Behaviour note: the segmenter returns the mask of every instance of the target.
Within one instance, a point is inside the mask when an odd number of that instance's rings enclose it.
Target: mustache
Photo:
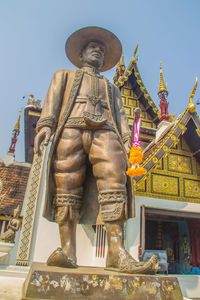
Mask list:
[[[95,50],[94,50],[90,53],[94,54],[103,55],[101,51]]]

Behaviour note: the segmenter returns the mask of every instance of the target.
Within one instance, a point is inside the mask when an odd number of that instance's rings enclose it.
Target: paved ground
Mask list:
[[[2,277],[1,275],[0,282],[0,300],[20,300],[21,298],[21,293],[22,287],[24,280],[23,278],[14,278],[14,279],[11,277]]]

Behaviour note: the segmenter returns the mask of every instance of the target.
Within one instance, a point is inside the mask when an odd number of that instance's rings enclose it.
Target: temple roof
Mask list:
[[[137,64],[135,55],[136,56],[138,45],[137,45],[133,58],[129,64],[129,65],[122,76],[115,82],[115,84],[120,90],[129,79],[135,91],[136,89],[140,95],[140,100],[144,106],[149,112],[152,116],[154,120],[154,121],[157,125],[159,122],[160,114],[159,110],[149,94],[142,80]]]
[[[11,216],[13,215],[13,212],[15,208],[19,205],[21,211],[23,204],[24,199],[27,183],[31,165],[26,163],[14,163],[8,166],[5,165],[3,161],[0,161],[0,215]]]
[[[143,153],[144,154],[142,166],[146,169],[146,174],[134,178],[136,183],[147,177],[149,172],[153,169],[163,157],[168,155],[173,147],[178,143],[180,134],[181,136],[182,134],[186,141],[189,146],[192,153],[196,158],[200,160],[200,120],[198,115],[196,111],[192,113],[189,104],[188,106],[182,115],[179,116],[175,122],[171,123],[163,121],[163,125],[161,122],[155,139],[146,147]],[[159,135],[159,131],[161,132]]]

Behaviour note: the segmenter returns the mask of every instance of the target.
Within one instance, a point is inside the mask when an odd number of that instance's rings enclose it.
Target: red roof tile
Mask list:
[[[30,166],[26,166],[17,164],[14,164],[7,166],[2,162],[0,162],[0,215],[7,215],[12,216],[13,214],[13,210],[19,205],[21,210],[22,209],[28,178],[30,170]]]

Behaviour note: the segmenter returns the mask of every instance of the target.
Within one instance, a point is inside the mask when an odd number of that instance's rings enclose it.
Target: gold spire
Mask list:
[[[191,113],[194,113],[196,108],[195,109],[195,104],[193,102],[193,98],[195,94],[198,82],[198,79],[196,75],[196,77],[195,84],[189,98],[189,101],[188,108]]]
[[[122,54],[121,65],[125,65],[124,60],[124,52],[122,52]]]
[[[120,65],[121,67],[120,59],[119,61],[116,68],[116,72],[120,70]]]
[[[167,90],[164,80],[163,76],[163,72],[161,62],[160,63],[160,80],[159,89],[158,93],[165,92],[167,92]]]
[[[14,130],[15,131],[20,131],[20,122],[22,110],[22,107],[19,113],[18,119],[15,125]]]
[[[120,66],[120,59],[119,61],[116,68],[114,78],[113,76],[113,81],[114,83],[117,82],[119,76]]]
[[[138,48],[139,42],[138,40],[134,53],[133,58],[133,62],[136,63],[136,56]]]

